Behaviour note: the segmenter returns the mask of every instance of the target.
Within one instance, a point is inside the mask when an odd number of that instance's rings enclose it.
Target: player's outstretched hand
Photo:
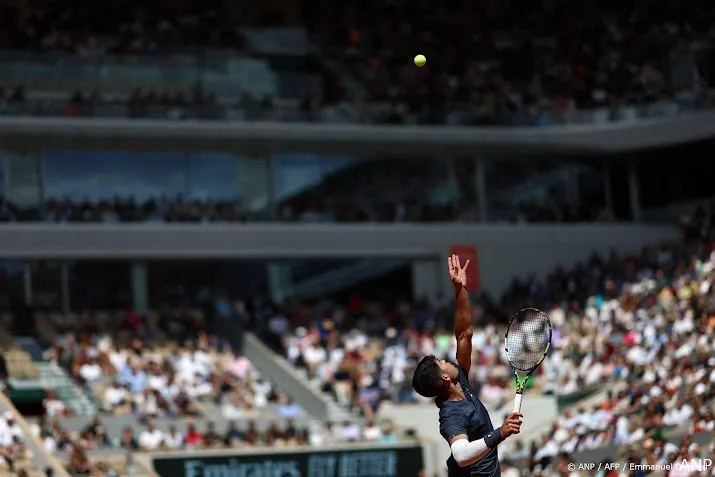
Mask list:
[[[466,288],[467,282],[467,278],[466,271],[471,261],[467,260],[463,267],[461,266],[459,256],[455,254],[450,256],[449,255],[448,260],[449,272],[451,280],[454,286],[459,290],[462,288]]]
[[[508,437],[515,434],[519,434],[521,425],[521,417],[524,416],[520,413],[511,413],[507,418],[504,423],[501,427],[500,430],[504,438]]]

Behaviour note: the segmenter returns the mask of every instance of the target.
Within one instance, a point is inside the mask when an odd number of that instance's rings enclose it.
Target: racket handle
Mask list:
[[[515,396],[514,400],[514,404],[512,413],[520,413],[522,403],[523,395],[522,393],[517,393]]]

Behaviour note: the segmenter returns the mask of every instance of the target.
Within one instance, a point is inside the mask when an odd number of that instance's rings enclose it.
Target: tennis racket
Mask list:
[[[552,328],[549,318],[542,311],[532,308],[527,308],[518,312],[510,319],[505,336],[505,346],[507,357],[510,363],[516,379],[516,394],[514,402],[513,413],[520,413],[524,389],[530,377],[547,355],[550,348],[552,336]]]

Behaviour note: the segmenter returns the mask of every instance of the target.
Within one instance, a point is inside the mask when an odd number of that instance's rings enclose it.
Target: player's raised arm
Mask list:
[[[454,288],[456,299],[456,306],[454,332],[457,342],[457,363],[468,373],[471,366],[472,342],[472,320],[468,293],[466,288],[467,282],[466,270],[470,263],[468,259],[462,268],[458,255],[451,255],[448,260],[450,277]]]

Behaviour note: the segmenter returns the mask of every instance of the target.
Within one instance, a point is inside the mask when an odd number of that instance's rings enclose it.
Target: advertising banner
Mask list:
[[[336,449],[315,451],[309,450],[287,450],[262,454],[251,453],[211,454],[175,455],[156,456],[153,460],[153,467],[160,477],[419,477],[423,470],[423,458],[421,444],[406,446],[386,446],[360,447],[353,450]]]

